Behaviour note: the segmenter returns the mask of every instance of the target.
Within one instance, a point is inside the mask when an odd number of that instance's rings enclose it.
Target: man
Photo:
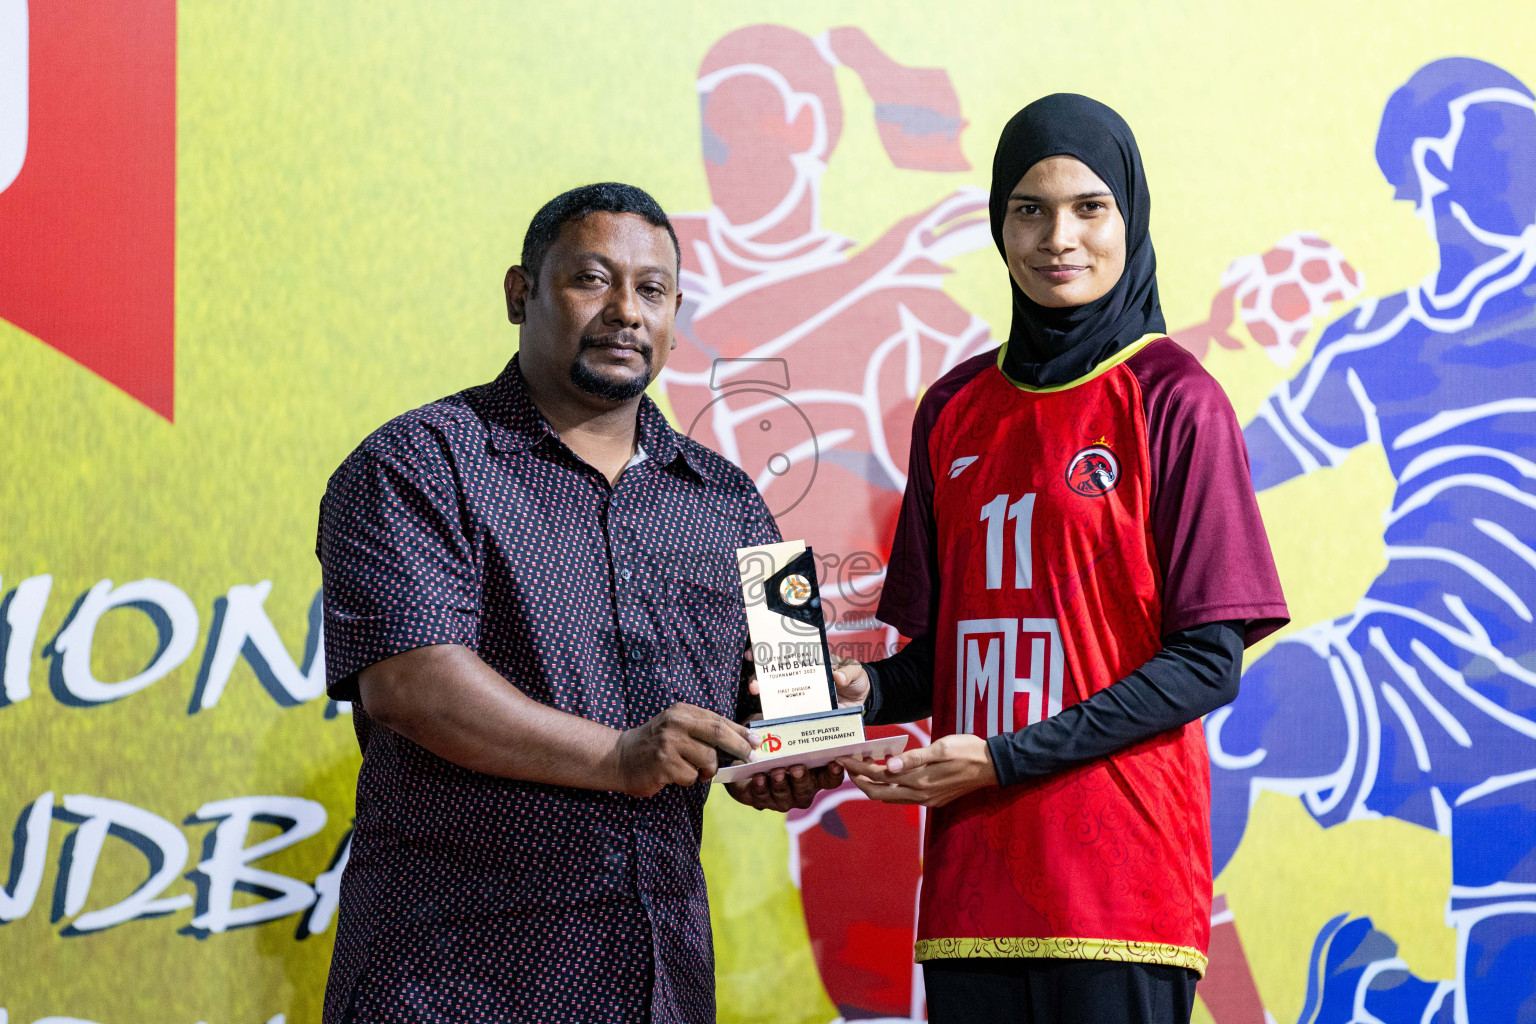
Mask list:
[[[497,379],[398,417],[366,439],[333,476],[322,504],[318,552],[324,571],[328,679],[331,695],[352,701],[362,756],[352,853],[343,879],[337,943],[325,1005],[326,1022],[714,1020],[712,947],[699,849],[703,804],[720,755],[745,759],[753,749],[737,710],[747,638],[733,549],[780,539],[753,483],[721,457],[675,433],[643,391],[668,359],[679,300],[677,238],[658,204],[638,188],[608,182],[563,193],[536,214],[505,284],[509,320],[521,326],[520,351]],[[758,807],[806,806],[818,785],[842,781],[834,770],[735,786],[737,798]]]

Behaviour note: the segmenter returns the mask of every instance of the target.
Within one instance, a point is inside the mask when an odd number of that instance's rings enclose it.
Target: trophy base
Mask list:
[[[760,745],[754,753],[753,760],[809,752],[820,748],[859,742],[864,739],[862,707],[832,709],[804,715],[748,723],[749,727],[760,735]]]
[[[840,757],[863,758],[881,760],[899,753],[905,749],[909,736],[901,735],[851,742],[805,751],[799,751],[736,764],[718,770],[712,781],[718,783],[729,783],[748,779],[755,775],[779,768],[786,768],[798,765],[810,768],[821,767]]]

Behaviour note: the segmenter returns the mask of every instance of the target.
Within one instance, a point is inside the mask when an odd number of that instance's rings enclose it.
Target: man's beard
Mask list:
[[[582,337],[577,358],[572,362],[569,375],[572,382],[585,393],[604,400],[615,402],[623,402],[631,400],[642,394],[650,382],[650,369],[653,347],[640,339],[632,332],[626,330],[611,335]],[[581,354],[589,349],[599,347],[612,340],[621,340],[627,344],[634,345],[646,364],[646,373],[626,380],[613,380],[593,370],[582,361]]]

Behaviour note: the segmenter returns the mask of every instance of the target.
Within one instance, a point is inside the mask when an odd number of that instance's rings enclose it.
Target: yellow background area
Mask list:
[[[350,820],[358,757],[348,718],[324,719],[322,701],[280,709],[240,663],[218,708],[186,714],[203,644],[180,669],[141,693],[95,709],[68,708],[50,696],[41,651],[76,598],[98,580],[166,579],[193,598],[206,633],[213,603],[232,585],[274,581],[267,612],[297,658],[319,574],[313,551],[317,504],[329,473],[371,429],[402,411],[494,376],[516,348],[499,290],[533,211],[579,182],[621,178],[650,190],[670,212],[707,209],[694,76],[708,47],[735,26],[767,20],[812,33],[859,25],[897,62],[948,69],[968,120],[965,175],[894,170],[878,144],[870,101],[851,72],[839,71],[845,128],[823,183],[824,226],[864,242],[962,184],[987,185],[993,143],[1007,116],[1049,91],[1084,91],[1116,107],[1137,131],[1150,179],[1163,306],[1172,329],[1204,319],[1226,264],[1306,228],[1339,246],[1378,296],[1412,284],[1435,265],[1422,225],[1392,197],[1372,158],[1376,130],[1387,95],[1430,59],[1476,55],[1536,83],[1536,32],[1529,0],[1448,3],[968,3],[560,4],[187,1],[179,25],[176,423],[170,424],[20,330],[0,323],[5,444],[0,445],[0,591],[40,572],[55,576],[26,701],[0,708],[0,824],[47,790],[111,797],[181,822],[204,802],[247,794],[295,794],[323,802],[331,815],[325,831],[259,865],[309,881],[327,867]],[[13,1024],[61,1014],[104,1023],[317,1021],[333,933],[297,942],[292,918],[200,940],[181,935],[188,911],[70,939],[48,917],[66,825],[55,821],[43,889],[30,916],[0,928],[0,1004]],[[1258,803],[1241,850],[1216,886],[1230,897],[1265,1001],[1278,1020],[1294,1020],[1305,991],[1305,957],[1321,923],[1341,911],[1373,915],[1421,977],[1453,973],[1453,933],[1442,924],[1450,861],[1446,840],[1402,822],[1362,821],[1322,831],[1293,799],[1267,794]],[[826,1022],[837,1015],[816,978],[780,818],[711,800],[703,850],[713,901],[722,1022]],[[1359,452],[1345,466],[1278,487],[1261,501],[1297,625],[1346,612],[1383,564],[1380,515],[1392,486],[1380,453]],[[990,249],[958,259],[946,290],[1005,334],[1009,302],[1004,268]],[[106,619],[94,650],[97,676],[117,680],[140,670],[155,648],[148,620],[126,609]],[[1209,360],[1244,422],[1286,371],[1248,347]],[[143,881],[143,857],[110,840],[87,910],[117,901]],[[210,825],[186,824],[194,861]]]

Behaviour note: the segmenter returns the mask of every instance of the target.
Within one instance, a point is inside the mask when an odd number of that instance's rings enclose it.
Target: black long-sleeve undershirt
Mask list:
[[[1243,649],[1243,623],[1222,621],[1200,625],[1165,636],[1160,651],[1124,678],[1047,719],[987,740],[1000,785],[1004,786],[1103,757],[1184,725],[1232,701],[1237,697]],[[934,647],[931,635],[912,641],[890,658],[864,665],[871,684],[864,719],[870,726],[920,720],[932,714]]]

